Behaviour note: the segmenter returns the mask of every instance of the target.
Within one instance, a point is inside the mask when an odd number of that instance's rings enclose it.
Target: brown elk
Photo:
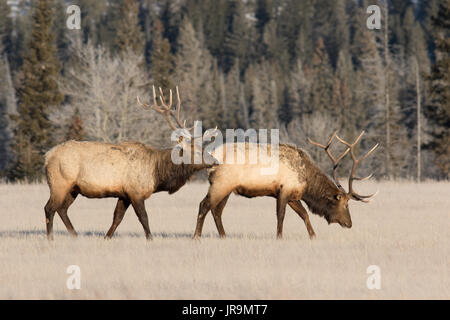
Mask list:
[[[210,186],[207,195],[200,204],[196,228],[194,236],[197,240],[201,236],[204,220],[207,214],[211,210],[220,237],[225,237],[225,233],[222,223],[222,213],[229,197],[232,192],[249,198],[261,196],[268,196],[276,198],[277,227],[277,237],[282,238],[283,222],[287,204],[303,219],[310,237],[314,238],[315,234],[306,211],[301,202],[302,199],[312,212],[325,218],[328,223],[339,223],[342,227],[351,228],[352,222],[348,206],[349,199],[367,202],[375,195],[365,196],[358,195],[353,189],[353,180],[365,180],[371,177],[361,178],[355,177],[356,171],[360,162],[368,157],[378,146],[378,143],[365,155],[358,160],[355,155],[355,147],[362,137],[364,132],[351,144],[338,137],[335,132],[325,146],[310,140],[311,143],[324,149],[333,163],[333,173],[334,181],[321,171],[304,150],[289,145],[279,144],[279,166],[277,172],[271,175],[262,175],[260,169],[261,163],[228,164],[224,163],[208,170]],[[349,192],[344,190],[338,180],[336,171],[339,163],[350,151],[353,163],[349,181]],[[329,148],[335,138],[347,146],[346,151],[336,158],[332,154]],[[226,154],[222,149],[220,155]],[[219,157],[215,152],[213,157]]]
[[[68,141],[53,148],[46,154],[45,169],[47,180],[50,190],[50,198],[45,207],[47,237],[53,240],[53,219],[56,210],[70,234],[77,235],[67,214],[67,210],[79,194],[89,198],[98,198],[113,197],[118,198],[114,213],[113,222],[105,237],[111,238],[124,216],[126,210],[131,203],[138,218],[144,229],[146,238],[150,240],[151,236],[144,201],[156,192],[166,191],[171,194],[179,190],[195,172],[211,166],[203,162],[199,164],[174,164],[171,155],[173,149],[160,150],[137,142],[125,142],[117,144],[94,142],[86,142]],[[144,104],[138,99],[139,104],[144,110],[152,109],[163,115],[173,130],[178,130],[186,125],[180,119],[181,101],[177,87],[178,104],[176,110],[172,110],[172,91],[170,91],[170,102],[166,104],[161,88],[159,98],[162,105],[157,104],[157,95],[153,86],[154,105]]]

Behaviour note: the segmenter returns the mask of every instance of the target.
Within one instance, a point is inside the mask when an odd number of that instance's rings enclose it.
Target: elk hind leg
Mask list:
[[[73,190],[67,194],[61,206],[57,211],[59,215],[67,229],[70,235],[76,237],[77,233],[74,228],[68,216],[67,211],[70,206],[75,200],[79,193],[75,190]]]
[[[47,236],[48,240],[53,240],[53,222],[54,216],[56,212],[62,205],[64,201],[64,198],[60,197],[55,193],[51,193],[50,199],[48,201],[44,208],[45,211],[46,223]]]
[[[284,217],[285,217],[286,206],[288,202],[288,200],[284,194],[280,191],[279,195],[277,196],[277,200],[276,204],[277,208],[277,237],[278,239],[282,239]]]
[[[221,238],[225,238],[226,236],[223,226],[222,221],[222,214],[225,206],[230,195],[228,194],[219,204],[212,209],[212,212],[217,229]]]
[[[208,193],[204,199],[201,202],[199,206],[196,228],[194,235],[194,239],[198,239],[201,237],[204,221],[207,214],[211,208],[210,201],[210,193]]]
[[[151,240],[152,236],[150,230],[148,220],[148,216],[145,207],[145,203],[143,199],[137,200],[133,200],[132,198],[131,203],[139,220],[143,227],[145,234],[147,240]]]
[[[123,218],[126,211],[130,204],[130,200],[125,198],[119,198],[118,203],[117,201],[116,207],[114,213],[113,222],[105,237],[106,239],[110,239],[113,235],[118,226],[121,222]]]

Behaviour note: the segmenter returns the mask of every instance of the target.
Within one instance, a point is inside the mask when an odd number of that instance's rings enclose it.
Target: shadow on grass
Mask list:
[[[38,237],[46,237],[46,230],[2,230],[0,233],[0,238],[9,238],[22,239]],[[192,239],[194,233],[180,232],[158,232],[152,234],[154,238],[173,239]],[[106,232],[96,231],[83,231],[78,233],[78,238],[104,238]],[[145,238],[144,233],[136,232],[118,232],[112,238]],[[226,236],[229,239],[242,239],[246,238],[253,239],[265,239],[266,237],[259,236],[252,234],[247,235],[241,234],[230,234]],[[202,235],[202,239],[219,239],[220,237],[212,233],[206,233]],[[54,231],[54,235],[57,236],[71,237],[67,231],[58,231]]]

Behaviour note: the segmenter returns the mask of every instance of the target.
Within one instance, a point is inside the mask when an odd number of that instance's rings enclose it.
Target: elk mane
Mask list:
[[[155,156],[155,176],[157,187],[157,191],[168,191],[170,195],[180,189],[192,176],[196,172],[209,166],[205,164],[174,164],[171,158],[171,148],[166,150],[151,150],[150,152],[158,153]]]
[[[307,153],[303,150],[299,150],[305,165],[307,174],[306,175],[306,182],[307,187],[303,196],[304,201],[312,212],[321,216],[328,216],[330,213],[330,207],[333,197],[341,191],[339,189],[330,177],[323,173],[321,169],[315,165]]]

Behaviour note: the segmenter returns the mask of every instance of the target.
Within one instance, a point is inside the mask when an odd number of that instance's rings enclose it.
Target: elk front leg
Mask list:
[[[292,209],[302,218],[309,234],[310,239],[312,239],[316,237],[315,233],[310,222],[308,214],[306,210],[303,206],[300,200],[296,200],[294,201],[290,201],[289,204]]]
[[[288,202],[288,200],[280,191],[280,193],[277,198],[277,237],[278,239],[282,239],[283,227],[284,218],[285,216],[286,206]]]
[[[113,222],[105,237],[105,239],[110,239],[113,235],[118,226],[121,222],[123,218],[126,211],[130,204],[130,200],[125,198],[119,198],[118,203],[117,201],[116,207],[114,213]]]
[[[148,217],[145,207],[145,203],[143,199],[139,199],[141,200],[131,200],[131,203],[139,220],[142,225],[144,229],[145,235],[147,239],[147,240],[151,240],[152,236],[149,228]]]

